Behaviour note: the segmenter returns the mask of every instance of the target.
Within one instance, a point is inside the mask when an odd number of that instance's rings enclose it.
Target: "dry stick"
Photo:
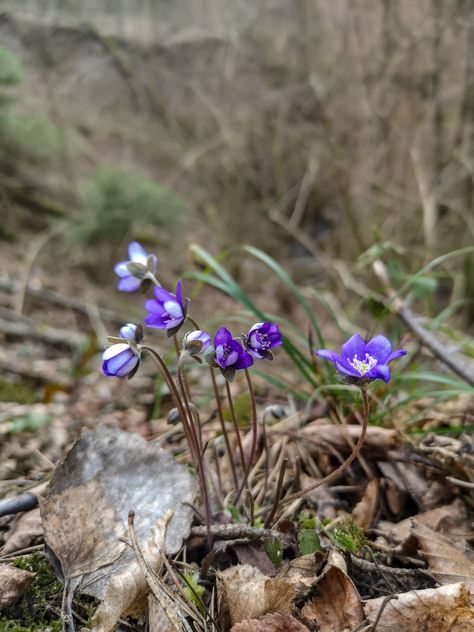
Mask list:
[[[213,368],[209,367],[217,408],[219,420],[226,445],[227,453],[228,455],[234,482],[235,489],[238,487],[238,482],[235,463],[233,456],[227,431],[224,418],[223,411],[217,384]]]
[[[383,285],[385,292],[390,300],[387,306],[396,314],[415,335],[425,347],[429,349],[441,362],[447,366],[457,375],[463,379],[472,386],[474,386],[474,371],[468,363],[456,353],[452,351],[447,351],[446,347],[432,334],[421,325],[416,315],[407,307],[405,303],[397,294],[390,285],[386,269],[384,263],[377,259],[373,264],[373,268],[374,272]]]
[[[273,505],[269,515],[267,517],[264,524],[265,528],[269,528],[271,524],[277,510],[281,496],[284,476],[288,462],[288,458],[284,456],[282,463],[280,471]]]
[[[363,416],[361,433],[357,442],[351,454],[343,463],[327,476],[317,481],[313,484],[284,498],[282,502],[286,504],[286,503],[303,496],[314,489],[324,484],[326,484],[332,481],[339,476],[341,472],[345,470],[358,456],[364,441],[367,430],[369,413],[369,401],[366,387],[361,387],[360,389],[362,394],[363,404]]]
[[[252,440],[249,460],[247,466],[245,467],[243,480],[235,498],[234,503],[236,505],[247,483],[255,456],[258,430],[257,423],[257,415],[255,395],[253,387],[248,369],[245,369],[245,375],[251,401],[252,417]]]

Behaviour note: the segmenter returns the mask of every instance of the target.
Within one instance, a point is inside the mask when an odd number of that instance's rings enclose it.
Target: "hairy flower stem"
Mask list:
[[[238,485],[237,473],[235,464],[225,423],[222,405],[216,380],[214,370],[211,366],[209,370],[215,399],[217,408],[218,416],[225,442],[231,468],[235,489]],[[198,323],[188,314],[187,318],[197,330],[201,329]]]
[[[255,395],[253,387],[248,369],[245,369],[245,375],[249,393],[251,402],[252,416],[252,440],[249,460],[244,472],[244,477],[233,502],[236,506],[247,483],[255,456],[258,430],[257,423],[257,415]]]
[[[191,407],[186,387],[184,375],[184,362],[185,356],[181,356],[178,362],[177,372],[182,398],[183,399],[190,429],[196,449],[198,471],[203,499],[206,525],[207,529],[208,542],[209,548],[212,545],[211,524],[212,519],[208,487],[200,437],[196,429],[196,424],[199,424],[199,415],[194,416]]]
[[[225,381],[226,393],[232,422],[236,436],[242,466],[244,473],[246,470],[245,457],[242,444],[240,432],[235,412],[231,390],[228,381]]]
[[[217,408],[218,416],[225,442],[231,468],[235,488],[237,489],[238,483],[236,468],[232,450],[231,449],[230,443],[223,413],[222,405],[215,375],[213,367],[209,367],[210,374]]]
[[[365,439],[368,425],[369,413],[369,399],[366,386],[361,386],[360,389],[362,395],[363,405],[363,415],[361,432],[358,440],[352,452],[348,458],[330,474],[323,478],[297,492],[291,494],[285,498],[283,502],[286,503],[301,497],[320,486],[331,482],[341,474],[358,456]]]
[[[148,352],[153,357],[159,368],[171,393],[173,399],[183,425],[183,429],[190,449],[193,460],[197,466],[198,463],[199,447],[194,441],[192,433],[189,427],[187,414],[181,397],[174,381],[165,363],[159,354],[153,349],[147,346],[143,346],[141,350]]]
[[[281,497],[282,489],[284,478],[285,473],[288,462],[288,457],[283,457],[282,462],[280,470],[273,504],[270,512],[265,520],[264,528],[268,528],[272,523],[274,517],[278,508],[279,502]]]

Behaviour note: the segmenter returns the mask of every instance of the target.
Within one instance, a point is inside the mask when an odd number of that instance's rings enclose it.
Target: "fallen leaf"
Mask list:
[[[10,606],[20,599],[28,587],[33,581],[36,574],[7,565],[0,565],[0,610]]]
[[[285,614],[291,613],[293,603],[296,593],[289,580],[282,578],[268,578],[255,567],[247,565],[237,565],[217,573],[217,587],[219,607],[222,619],[227,620],[231,626],[246,619],[257,619],[269,612],[277,612]]]
[[[94,615],[92,632],[108,632],[115,627],[120,617],[131,615],[137,617],[143,613],[148,591],[146,578],[138,562],[135,558],[121,570],[111,577],[104,599],[97,609]],[[148,567],[158,574],[161,569],[163,562],[164,544],[168,520],[165,515],[151,530],[151,534],[144,543],[142,549],[143,556]]]
[[[177,613],[177,610],[171,599],[164,591],[160,596],[160,601],[152,592],[148,596],[148,622],[149,632],[180,632],[183,628],[182,623]]]
[[[365,530],[369,528],[373,523],[378,504],[378,485],[377,480],[373,479],[368,483],[363,496],[354,508],[352,512],[352,519],[358,526]]]
[[[381,461],[377,464],[386,479],[392,480],[397,485],[399,489],[404,491],[410,495],[421,507],[421,499],[427,493],[429,486],[425,478],[420,473],[420,468],[413,464],[407,463]]]
[[[415,522],[412,531],[420,544],[421,550],[428,563],[428,569],[435,579],[442,584],[451,584],[459,582],[464,582],[474,594],[474,552],[469,548],[465,544],[462,540],[457,542],[453,539],[437,533],[428,527]]]
[[[302,436],[306,436],[311,439],[311,443],[308,442],[306,446],[309,450],[313,451],[317,448],[316,443],[327,443],[341,452],[349,452],[353,449],[347,439],[348,436],[354,443],[359,438],[361,430],[361,426],[355,424],[340,426],[324,423],[317,420],[306,424],[301,431]],[[383,428],[374,426],[368,426],[362,452],[369,454],[375,459],[384,459],[391,448],[395,447],[399,436],[396,430]]]
[[[311,627],[317,626],[318,632],[342,632],[355,629],[364,619],[363,609],[360,596],[352,581],[343,570],[337,566],[328,565],[316,585],[316,594],[310,601],[305,604],[301,611],[301,616],[304,622]]]
[[[417,590],[399,594],[384,605],[386,598],[381,597],[367,601],[364,607],[365,615],[373,624],[376,620],[383,606],[383,611],[373,632],[413,632],[413,630],[423,630],[423,632],[471,632],[474,628],[474,611],[469,604],[470,599],[468,587],[463,582],[430,589]]]
[[[252,619],[243,621],[233,626],[230,632],[309,632],[309,628],[291,616],[277,613],[269,613],[258,619]]]
[[[468,518],[466,509],[462,501],[456,499],[453,503],[424,512],[420,513],[415,516],[416,523],[427,526],[437,532],[446,533],[456,533],[456,538],[465,542],[470,533],[470,524]],[[377,529],[384,532],[390,543],[405,546],[409,539],[413,539],[412,530],[414,517],[410,517],[397,523],[393,523],[386,521],[379,521],[377,524]]]
[[[129,509],[135,509],[137,538],[142,542],[146,540],[152,527],[171,508],[174,514],[166,536],[166,554],[178,552],[184,538],[188,535],[193,513],[191,506],[195,499],[197,490],[196,480],[186,467],[177,463],[171,455],[135,434],[121,431],[113,427],[98,426],[95,430],[84,431],[65,458],[57,467],[44,496],[39,499],[47,549],[53,559],[58,576],[66,585],[69,599],[76,589],[100,599],[105,597],[111,578],[135,560],[133,550],[124,542],[128,540],[127,523]]]
[[[2,554],[5,555],[29,547],[37,537],[43,534],[43,528],[39,508],[22,513],[16,516],[12,522],[10,530],[7,532],[6,543],[2,549]]]

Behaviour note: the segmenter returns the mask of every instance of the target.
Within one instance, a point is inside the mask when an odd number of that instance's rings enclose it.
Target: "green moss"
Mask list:
[[[353,553],[358,553],[367,543],[364,531],[353,522],[348,520],[336,525],[330,529],[324,529],[324,532],[335,546],[343,551]]]
[[[62,585],[57,581],[52,568],[45,555],[40,551],[29,555],[18,557],[12,562],[12,566],[35,573],[36,577],[20,602],[3,611],[0,620],[0,632],[61,632],[61,622],[58,614],[61,606],[62,590]]]

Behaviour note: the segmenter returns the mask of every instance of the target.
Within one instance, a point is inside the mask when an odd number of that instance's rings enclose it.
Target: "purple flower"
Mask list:
[[[156,271],[157,259],[156,255],[148,255],[142,246],[137,242],[130,242],[128,249],[129,260],[120,262],[114,266],[114,271],[120,278],[117,285],[118,290],[129,292],[133,292],[139,289],[145,278],[153,278]]]
[[[183,345],[184,349],[194,355],[202,353],[209,347],[210,343],[210,334],[204,331],[200,330],[196,330],[187,333],[183,339]]]
[[[161,287],[155,287],[154,292],[155,298],[145,301],[145,309],[150,312],[144,320],[145,325],[153,328],[166,329],[169,336],[174,335],[185,321],[189,300],[182,297],[182,281],[178,280],[176,287],[176,293],[172,294]]]
[[[122,343],[113,344],[104,351],[102,357],[103,362],[102,369],[105,375],[109,377],[112,376],[119,378],[123,378],[127,376],[130,378],[136,373],[140,359],[140,354],[137,348],[134,348],[126,342]]]
[[[227,380],[232,380],[236,370],[247,368],[253,364],[253,358],[243,347],[241,343],[233,338],[231,332],[225,327],[221,327],[217,332],[214,338],[214,347],[213,362],[220,367]]]
[[[282,344],[282,337],[278,327],[278,325],[267,322],[254,324],[244,338],[245,345],[247,350],[254,358],[261,359],[267,359],[272,360],[273,356],[270,350],[272,348]]]
[[[316,351],[317,355],[333,362],[337,371],[349,380],[357,383],[363,381],[372,381],[380,378],[386,382],[390,381],[390,370],[387,364],[397,358],[406,355],[406,351],[402,349],[392,351],[392,346],[389,340],[383,335],[377,335],[366,344],[359,334],[354,334],[347,342],[342,345],[341,355],[326,349]]]

